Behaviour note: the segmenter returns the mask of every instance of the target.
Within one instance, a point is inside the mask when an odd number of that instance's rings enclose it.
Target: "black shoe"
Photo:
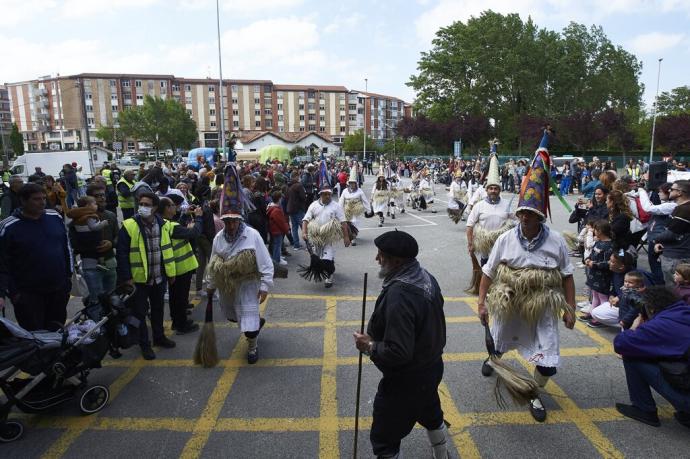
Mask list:
[[[260,325],[259,330],[261,330],[264,326],[266,322],[265,318],[260,318]]]
[[[390,212],[386,212],[386,216],[390,216],[391,215]]]
[[[405,209],[403,209],[405,208],[401,209],[401,213],[405,213]]]
[[[290,253],[286,250],[285,250],[281,252],[281,255],[284,257],[290,257],[293,255]]]
[[[682,412],[678,411],[674,413],[674,418],[682,425],[688,428],[690,428],[690,412]]]
[[[178,328],[176,332],[177,335],[182,335],[194,332],[199,330],[199,325],[191,321],[190,321],[182,327]]]
[[[592,318],[591,314],[582,314],[584,315],[579,315],[577,318],[577,320],[582,322],[589,323],[592,319]]]
[[[189,303],[186,305],[186,309],[190,310],[195,308],[195,305],[191,303]]]
[[[150,346],[142,346],[141,349],[142,357],[146,360],[153,360],[156,358],[156,354]]]
[[[656,411],[652,412],[644,411],[637,407],[633,405],[629,405],[620,403],[616,403],[615,406],[618,412],[627,417],[638,421],[651,426],[656,427],[660,427],[660,421],[658,415]]]
[[[395,214],[392,214],[391,218],[394,219],[396,218]]]
[[[167,337],[163,337],[162,339],[156,340],[153,341],[154,346],[165,348],[174,348],[176,345],[176,343],[168,338]]]
[[[546,421],[546,409],[544,408],[540,398],[536,398],[529,402],[529,409],[530,413],[535,420],[540,423]]]
[[[255,351],[249,352],[248,351],[247,357],[247,361],[249,365],[257,363],[259,359],[258,354],[258,349],[253,350]]]
[[[489,358],[487,358],[483,363],[481,368],[481,372],[483,376],[488,377],[492,375],[494,371],[494,370],[489,364]]]

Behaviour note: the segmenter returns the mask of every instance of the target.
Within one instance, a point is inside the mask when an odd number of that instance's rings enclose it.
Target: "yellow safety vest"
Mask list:
[[[135,206],[134,197],[131,193],[129,197],[124,197],[118,190],[117,192],[118,200],[118,204],[121,209],[133,209]],[[117,182],[118,186],[121,182],[122,183],[126,184],[130,192],[135,183],[128,182],[124,177]]]
[[[174,257],[176,274],[178,276],[196,270],[199,265],[191,245],[189,241],[184,239],[171,239]],[[170,221],[166,221],[164,227],[167,227],[167,229],[171,235],[175,226],[179,226],[179,223]]]
[[[135,283],[146,283],[148,280],[148,263],[146,249],[144,241],[145,237],[142,235],[138,224],[133,217],[124,221],[123,225],[127,232],[130,238],[130,245],[129,258],[131,274]],[[162,262],[167,278],[171,278],[176,276],[174,255],[170,235],[170,227],[163,224],[160,229],[160,238]]]
[[[109,169],[103,169],[101,170],[101,174],[106,180],[106,184],[112,186],[112,182],[111,175],[112,171]]]

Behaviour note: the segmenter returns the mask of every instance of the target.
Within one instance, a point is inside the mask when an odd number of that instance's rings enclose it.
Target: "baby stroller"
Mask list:
[[[0,318],[0,386],[7,400],[0,405],[0,442],[9,442],[19,439],[25,430],[23,424],[16,420],[8,420],[9,413],[15,405],[24,413],[39,413],[78,397],[80,410],[85,414],[92,414],[101,410],[109,401],[109,389],[101,385],[88,386],[87,379],[92,369],[101,367],[101,361],[109,350],[114,359],[121,356],[117,348],[127,348],[137,340],[138,320],[130,315],[124,303],[134,294],[134,287],[123,285],[109,294],[100,295],[98,304],[87,306],[81,310],[58,332],[41,331],[29,332],[8,319]],[[22,372],[30,376],[20,378]]]

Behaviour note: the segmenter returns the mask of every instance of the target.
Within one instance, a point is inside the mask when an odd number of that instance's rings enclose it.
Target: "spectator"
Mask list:
[[[135,199],[132,190],[135,184],[134,180],[135,172],[134,170],[126,170],[121,178],[116,183],[116,191],[118,199],[118,205],[121,209],[123,220],[133,217],[135,209]]]
[[[4,191],[2,196],[0,199],[0,219],[4,219],[10,216],[21,204],[19,196],[19,192],[23,185],[23,181],[20,176],[14,175],[9,178],[9,185],[8,189]]]
[[[677,204],[668,200],[672,183],[665,183],[659,187],[657,195],[658,203],[654,204],[646,190],[642,188],[638,188],[640,205],[643,210],[651,215],[647,228],[647,250],[650,269],[655,278],[656,283],[663,283],[663,273],[659,259],[659,255],[654,251],[654,241],[658,236],[664,232],[671,215]]]
[[[46,194],[44,188],[37,184],[25,184],[19,192],[21,206],[0,223],[0,309],[4,309],[6,296],[12,301],[17,321],[25,330],[58,330],[64,325],[66,317],[66,308],[69,298],[71,287],[72,261],[66,229],[61,216],[55,210],[46,210]]]
[[[570,191],[571,186],[572,182],[572,170],[571,166],[569,162],[565,162],[563,166],[562,177],[560,185],[560,194],[563,196],[567,195]]]
[[[145,192],[140,195],[138,202],[138,212],[136,216],[124,221],[118,235],[117,252],[117,275],[119,284],[126,283],[137,286],[133,301],[133,315],[140,321],[139,342],[143,358],[147,360],[154,360],[157,356],[152,349],[145,320],[150,307],[150,318],[154,345],[166,348],[175,348],[175,342],[165,337],[163,325],[164,305],[164,296],[166,281],[172,285],[176,275],[174,253],[172,248],[171,235],[163,219],[155,214],[159,203],[159,197],[152,193]]]
[[[686,391],[690,384],[688,370],[690,358],[690,307],[662,285],[648,288],[642,296],[645,312],[638,317],[629,330],[625,330],[614,339],[614,350],[622,356],[631,405],[617,403],[616,408],[623,415],[649,425],[658,427],[660,423],[655,402],[650,389],[652,388],[675,407],[674,418],[684,426],[690,428],[690,392]],[[671,378],[665,370],[670,364],[679,368],[681,374]],[[678,388],[684,383],[686,390]],[[682,377],[683,368],[685,372]]]
[[[690,302],[690,264],[684,264],[682,263],[677,265],[674,273],[674,277],[675,287],[674,291],[681,299],[687,303]]]
[[[62,177],[66,186],[65,190],[67,194],[67,200],[66,198],[67,206],[71,208],[74,206],[79,196],[79,190],[78,181],[75,168],[73,165],[68,164],[64,164],[62,171]]]
[[[287,205],[286,210],[290,219],[293,243],[293,249],[297,250],[301,249],[299,234],[299,229],[308,204],[306,192],[304,186],[299,180],[299,172],[294,171],[288,184],[287,197]]]
[[[645,273],[638,271],[631,271],[625,274],[624,282],[620,296],[611,296],[607,301],[591,311],[592,319],[588,325],[594,328],[606,326],[624,329],[629,329],[641,310],[641,303],[640,296],[644,291],[648,284],[645,277]],[[599,325],[591,325],[594,322]]]
[[[60,184],[56,182],[53,176],[49,175],[44,177],[43,181],[43,185],[46,192],[47,198],[46,208],[55,210],[62,215],[67,208],[66,201],[66,193]]]
[[[591,308],[593,310],[602,304],[607,302],[611,292],[612,274],[609,268],[608,262],[613,252],[613,246],[611,238],[612,232],[610,224],[605,219],[594,223],[594,235],[597,240],[594,245],[589,258],[585,260],[585,264],[588,268],[586,285],[592,290],[592,299]],[[580,320],[585,321],[593,328],[600,326],[598,322],[592,318],[591,314],[586,314],[579,317]]]
[[[42,169],[40,166],[36,166],[34,174],[31,175],[28,180],[31,183],[35,183],[44,181],[46,175],[43,171],[42,173]]]
[[[665,283],[669,287],[673,286],[673,274],[678,263],[690,263],[690,180],[680,180],[673,183],[670,189],[669,199],[677,204],[671,215],[671,219],[668,223],[666,230],[654,239],[654,247],[655,253],[659,254]]]
[[[630,226],[633,216],[627,197],[621,192],[617,190],[612,190],[607,197],[607,205],[609,220],[611,227],[613,239],[613,246],[614,250],[622,249],[627,251],[631,243],[631,235]]]
[[[285,236],[290,230],[289,224],[280,204],[282,197],[281,191],[276,191],[271,194],[272,201],[267,208],[268,225],[270,236],[270,253],[275,264],[286,265],[287,263],[281,256],[282,242]]]

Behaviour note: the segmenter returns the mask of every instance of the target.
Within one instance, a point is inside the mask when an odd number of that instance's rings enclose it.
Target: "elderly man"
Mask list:
[[[558,316],[562,316],[567,328],[572,329],[574,325],[575,296],[574,269],[570,261],[566,244],[562,236],[547,227],[544,221],[547,215],[548,203],[548,166],[550,162],[545,145],[549,138],[546,133],[534,159],[526,184],[522,189],[516,213],[520,222],[517,226],[498,237],[483,270],[479,291],[478,311],[481,322],[487,325],[490,313],[492,319],[491,331],[498,353],[504,353],[515,348],[529,363],[535,365],[534,377],[539,386],[544,387],[560,363]],[[530,401],[529,411],[537,422],[545,422],[546,411],[539,397]],[[482,374],[489,377],[493,371],[486,360],[482,367]],[[508,289],[515,293],[511,295],[504,294]]]
[[[478,252],[481,266],[485,263],[493,245],[498,237],[514,225],[513,214],[510,209],[510,201],[502,199],[500,195],[501,190],[497,156],[492,155],[490,163],[486,186],[486,197],[477,202],[473,207],[467,219],[466,229],[468,252]]]
[[[0,311],[5,305],[5,297],[10,298],[14,307],[15,316],[19,325],[30,331],[41,330],[58,330],[65,322],[67,305],[71,288],[72,258],[66,229],[60,214],[53,210],[46,210],[46,193],[42,185],[30,183],[22,186],[19,192],[21,207],[15,210],[12,215],[0,222]]]
[[[418,421],[426,430],[432,449],[434,458],[447,458],[446,430],[438,392],[444,369],[442,355],[446,340],[446,327],[443,307],[444,299],[436,279],[420,265],[416,258],[418,251],[418,244],[412,236],[402,231],[391,231],[378,236],[374,242],[378,250],[376,259],[381,267],[379,275],[383,280],[383,289],[378,297],[365,334],[354,333],[356,349],[367,355],[383,374],[374,400],[373,419],[370,436],[374,454],[378,457],[398,457],[401,440],[409,434]]]

